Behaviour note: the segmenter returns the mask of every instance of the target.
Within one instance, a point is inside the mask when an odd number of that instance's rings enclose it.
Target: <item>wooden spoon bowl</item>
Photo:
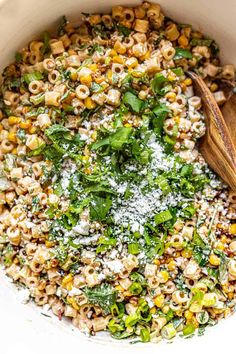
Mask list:
[[[199,149],[205,159],[211,168],[229,185],[232,190],[236,191],[236,100],[230,103],[223,109],[224,118],[212,94],[201,77],[192,72],[188,72],[188,75],[192,78],[196,92],[202,99],[206,122],[206,135],[201,139]],[[234,95],[229,99],[231,100]]]

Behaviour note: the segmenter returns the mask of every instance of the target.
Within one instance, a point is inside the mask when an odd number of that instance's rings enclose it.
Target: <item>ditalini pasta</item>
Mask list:
[[[235,80],[235,68],[229,64],[222,66],[218,57],[218,47],[214,40],[206,37],[190,25],[177,23],[163,14],[159,5],[145,2],[135,7],[114,6],[110,14],[85,14],[81,23],[75,28],[64,16],[55,37],[45,32],[42,39],[34,40],[16,54],[15,61],[4,70],[0,103],[0,256],[8,276],[25,289],[37,305],[49,308],[60,320],[64,314],[76,327],[92,335],[99,331],[108,331],[115,339],[136,338],[144,342],[171,339],[178,334],[189,336],[196,332],[202,334],[206,327],[231,314],[235,310],[236,288],[236,197],[208,167],[198,150],[198,140],[204,135],[206,130],[201,100],[194,92],[192,81],[185,73],[189,69],[202,76],[220,105],[226,101],[221,80]]]

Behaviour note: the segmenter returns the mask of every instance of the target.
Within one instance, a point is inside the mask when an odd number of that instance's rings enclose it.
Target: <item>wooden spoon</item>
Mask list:
[[[236,108],[232,109],[230,103],[224,111],[225,120],[212,94],[201,77],[192,72],[188,72],[188,75],[192,78],[196,92],[202,99],[206,122],[206,133],[200,142],[200,151],[207,162],[212,169],[230,186],[232,190],[236,191],[236,116]]]

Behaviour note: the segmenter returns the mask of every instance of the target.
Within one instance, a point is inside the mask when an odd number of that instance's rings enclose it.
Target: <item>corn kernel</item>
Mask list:
[[[219,86],[215,83],[212,83],[210,87],[211,92],[213,92],[217,91],[218,87]]]
[[[81,76],[80,79],[81,84],[88,86],[90,86],[92,82],[92,76],[90,75],[83,75],[85,76]]]
[[[217,249],[223,251],[225,249],[225,245],[221,242],[219,242],[216,247]]]
[[[186,36],[185,35],[181,35],[178,39],[178,42],[181,47],[186,48],[188,45],[188,40]]]
[[[123,64],[124,62],[122,57],[117,55],[113,57],[113,62],[116,63]]]
[[[98,69],[97,64],[94,63],[87,66],[87,67],[94,72],[98,71],[96,70]]]
[[[168,281],[169,277],[169,273],[167,271],[163,270],[164,271],[160,271],[157,276],[158,276],[158,278],[161,284],[162,283],[166,283]]]
[[[231,224],[229,228],[229,233],[234,234],[236,234],[236,223],[232,224]]]
[[[12,142],[16,143],[17,141],[16,133],[14,132],[9,132],[8,135],[8,140]]]
[[[148,50],[144,55],[139,58],[141,59],[139,60],[144,61],[150,58],[150,53]]]
[[[111,50],[109,54],[111,57],[117,56],[117,54],[116,50],[112,49]]]
[[[192,79],[191,78],[187,78],[184,80],[184,84],[187,86],[191,86],[192,84]]]
[[[192,254],[192,251],[190,250],[186,250],[188,249],[184,250],[181,252],[181,255],[185,258],[191,258]]]
[[[152,314],[155,314],[156,312],[156,307],[154,305],[150,310],[151,315]]]
[[[159,295],[154,298],[154,302],[156,306],[160,308],[164,303],[164,296],[165,295],[161,294]]]
[[[88,175],[92,174],[92,169],[90,168],[86,168],[84,171],[84,173]]]
[[[33,126],[29,129],[29,133],[31,134],[34,134],[36,132],[37,128]]]
[[[17,124],[21,122],[21,118],[20,117],[10,116],[9,115],[8,120],[9,125],[13,125]]]
[[[184,313],[185,318],[189,321],[192,320],[193,316],[193,313],[191,312],[192,311],[186,310]]]
[[[97,131],[95,131],[91,134],[91,138],[95,141],[97,138]]]
[[[128,291],[124,291],[124,296],[129,297],[133,295]]]
[[[218,266],[220,263],[220,258],[214,254],[211,254],[209,258],[209,260],[210,264],[214,266]]]
[[[65,286],[73,280],[73,278],[72,274],[69,274],[65,276],[62,281],[62,286],[65,287],[67,287]]]
[[[73,281],[71,281],[67,283],[65,287],[68,291],[71,291],[73,287]]]
[[[14,148],[11,152],[12,154],[17,155],[17,148]]]
[[[231,301],[234,297],[234,293],[233,292],[229,292],[227,295],[227,296]]]
[[[119,291],[123,292],[125,290],[119,285],[118,285],[115,287],[117,291]]]
[[[87,162],[88,161],[90,157],[87,155],[85,156],[83,156],[82,159],[83,162]]]
[[[3,127],[1,123],[0,125],[0,131],[4,130],[3,129]]]
[[[173,117],[174,121],[178,124],[180,121],[180,116],[177,116]]]
[[[72,81],[76,81],[78,78],[78,74],[76,70],[71,70],[70,74],[70,78]]]
[[[168,78],[169,81],[175,81],[176,80],[176,76],[172,74],[169,74],[167,78]]]
[[[27,129],[31,127],[31,123],[30,120],[28,120],[20,122],[20,128],[23,129]]]
[[[54,246],[54,242],[46,240],[45,243],[46,247],[49,248],[53,247]]]
[[[176,262],[173,260],[169,262],[168,267],[169,270],[172,271],[176,269]]]
[[[99,84],[100,84],[104,81],[104,77],[100,76],[95,78],[94,77],[94,81]]]
[[[152,262],[156,265],[159,266],[160,265],[160,261],[157,259],[156,259]]]
[[[67,300],[70,305],[71,303],[71,305],[75,310],[79,310],[80,308],[78,304],[77,304],[75,299],[73,297],[67,296]]]
[[[228,239],[226,235],[222,235],[221,239],[220,240],[223,244],[224,242],[224,244],[228,242]]]
[[[94,109],[96,107],[96,103],[90,98],[92,97],[87,97],[84,101],[84,103],[87,109]]]
[[[176,99],[176,94],[173,92],[168,92],[165,96],[165,98],[169,100],[170,102],[174,102]]]
[[[117,53],[122,54],[124,54],[126,52],[126,48],[121,42],[117,41],[116,41],[114,45],[114,49]]]

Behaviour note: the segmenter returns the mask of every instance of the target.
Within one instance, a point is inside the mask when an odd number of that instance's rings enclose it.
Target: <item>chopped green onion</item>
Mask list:
[[[129,253],[134,255],[139,254],[140,250],[139,252],[139,247],[138,243],[132,243],[128,245],[128,251]]]
[[[165,211],[159,213],[155,215],[154,220],[156,224],[157,225],[161,224],[172,219],[173,216],[172,215],[170,211],[169,210],[165,210]]]
[[[148,329],[146,328],[144,328],[140,330],[140,335],[142,343],[143,342],[149,342],[150,340],[150,334]]]

